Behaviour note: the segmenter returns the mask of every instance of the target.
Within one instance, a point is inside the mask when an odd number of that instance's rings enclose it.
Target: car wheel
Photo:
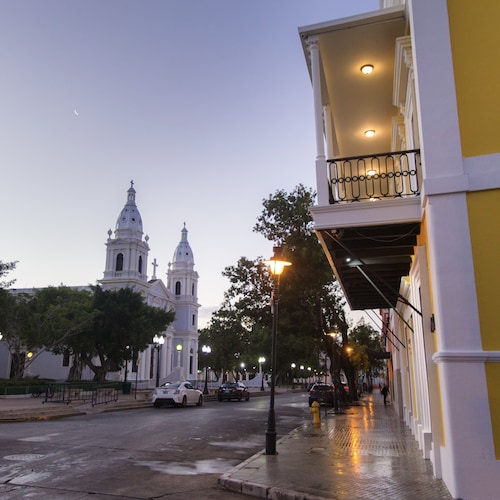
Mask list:
[[[203,402],[203,395],[202,397],[200,394],[199,399],[197,403],[197,406],[202,406]]]
[[[159,408],[160,407],[160,403],[156,402],[154,402],[154,406],[155,408]]]
[[[249,401],[250,397],[248,394],[245,399],[247,401]]]
[[[186,407],[187,405],[187,400],[186,396],[184,396],[181,403],[181,407]]]

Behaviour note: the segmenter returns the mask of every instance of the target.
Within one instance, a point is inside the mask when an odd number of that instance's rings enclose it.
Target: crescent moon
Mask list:
[[[79,116],[79,111],[78,113],[77,109],[74,109],[74,112],[75,116]]]

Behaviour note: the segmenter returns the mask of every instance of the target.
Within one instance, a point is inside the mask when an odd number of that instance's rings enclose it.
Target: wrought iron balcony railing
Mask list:
[[[418,196],[420,192],[421,172],[420,149],[409,150],[354,157],[347,157],[327,160],[330,204],[368,200],[372,201],[380,199]]]

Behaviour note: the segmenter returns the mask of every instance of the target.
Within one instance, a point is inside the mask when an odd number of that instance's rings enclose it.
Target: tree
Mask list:
[[[12,358],[12,377],[18,378],[23,376],[24,369],[45,351],[72,356],[73,361],[68,380],[80,380],[83,366],[88,366],[94,374],[94,381],[104,381],[109,371],[119,369],[125,360],[130,359],[130,352],[138,352],[145,349],[151,342],[153,336],[164,331],[174,318],[174,314],[145,304],[141,294],[128,288],[112,291],[103,291],[101,287],[94,287],[90,290],[79,290],[61,286],[36,290],[32,295],[26,294],[14,295],[0,288],[0,299],[2,306],[0,317],[0,324]],[[33,356],[27,360],[25,353],[29,351]]]
[[[374,373],[380,372],[384,366],[384,361],[391,355],[381,348],[381,341],[379,333],[361,319],[353,329],[351,329],[349,337],[350,346],[354,349],[351,354],[351,362],[357,371],[365,373],[365,382],[367,391],[372,389],[372,381]]]
[[[30,347],[39,347],[33,360],[45,350],[57,354],[64,354],[71,357],[72,363],[68,376],[68,381],[77,381],[81,379],[83,364],[80,352],[74,348],[79,344],[81,338],[93,324],[96,313],[92,305],[93,294],[92,290],[82,290],[61,286],[41,289],[36,291],[33,297],[32,302],[37,328],[32,332],[28,342]]]
[[[165,331],[174,318],[174,312],[148,306],[144,301],[140,293],[136,292],[129,288],[124,288],[117,290],[104,290],[100,287],[94,287],[93,301],[92,305],[95,313],[94,321],[90,327],[72,340],[68,347],[80,356],[82,360],[94,373],[94,381],[104,381],[108,372],[119,368],[129,357],[129,353],[142,351],[149,345],[154,335]]]
[[[253,230],[262,233],[268,240],[284,245],[284,257],[292,263],[282,278],[280,303],[278,367],[283,369],[283,365],[296,360],[284,357],[291,354],[286,352],[287,348],[299,348],[303,355],[319,368],[319,353],[324,350],[331,359],[331,374],[337,389],[341,390],[340,369],[344,366],[347,377],[350,370],[348,357],[326,334],[335,330],[341,333],[343,340],[347,345],[348,323],[344,309],[345,302],[320,244],[314,232],[314,226],[310,211],[315,198],[315,192],[299,184],[290,194],[280,189],[263,202],[264,208]],[[355,386],[355,380],[349,380],[350,385]]]
[[[43,352],[47,351],[59,354],[68,351],[68,347],[77,335],[83,332],[91,323],[93,319],[93,313],[91,309],[91,294],[87,291],[61,286],[35,290],[30,294],[13,294],[7,291],[3,295],[3,305],[1,318],[2,326],[11,356],[11,377],[15,379],[22,377],[25,371]]]
[[[340,328],[347,341],[348,325],[343,308],[344,304],[340,291],[323,251],[313,230],[313,222],[309,210],[315,198],[315,192],[299,184],[290,194],[280,189],[263,201],[263,210],[257,220],[254,230],[273,242],[284,246],[284,258],[292,263],[281,278],[279,309],[278,346],[276,380],[294,376],[290,371],[291,364],[310,366],[317,371],[321,369],[319,361],[320,353],[326,350],[331,357],[335,358],[334,348],[330,338],[324,336],[335,327]],[[235,266],[226,267],[223,274],[231,281],[222,308],[225,318],[232,317],[229,329],[227,323],[220,324],[220,310],[216,313],[209,329],[212,337],[221,336],[239,335],[239,352],[256,359],[262,355],[270,360],[271,340],[271,320],[270,299],[273,286],[272,278],[261,257],[252,260],[242,257]],[[340,363],[332,364],[336,371],[340,374]],[[348,357],[341,355],[347,364]],[[336,377],[340,386],[340,375]]]
[[[7,346],[11,357],[10,377],[17,380],[22,377],[25,369],[30,361],[26,356],[26,341],[25,332],[32,327],[33,319],[32,311],[30,303],[31,297],[26,294],[22,294],[14,295],[5,290],[0,289],[0,331],[2,332],[3,340]]]
[[[245,354],[245,350],[249,342],[249,331],[245,329],[237,312],[234,308],[222,307],[212,315],[211,320],[206,328],[200,332],[199,345],[208,344],[212,350],[210,358],[212,368],[218,378],[222,377],[223,381],[226,381],[228,372],[232,374],[235,379],[240,361]]]
[[[2,261],[0,261],[0,278],[2,278],[8,274],[8,272],[9,272],[15,269],[17,263],[16,261],[12,262],[5,263]],[[15,281],[16,280],[11,280],[9,281],[0,281],[0,288],[7,288],[12,285]]]

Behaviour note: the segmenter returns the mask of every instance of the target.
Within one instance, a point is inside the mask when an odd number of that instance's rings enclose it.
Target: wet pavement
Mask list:
[[[219,483],[230,490],[257,497],[271,499],[311,500],[322,499],[392,499],[425,500],[452,499],[443,481],[433,478],[431,462],[424,460],[412,435],[390,405],[384,406],[382,397],[377,392],[362,399],[359,405],[348,407],[339,413],[329,410],[326,414],[322,408],[320,425],[305,424],[277,442],[278,455],[270,456],[260,453],[247,460],[220,478]]]
[[[357,404],[338,411],[321,409],[321,424],[315,425],[309,422],[277,441],[277,455],[267,456],[262,451],[244,461],[219,478],[219,485],[229,492],[267,499],[315,500],[328,499],[370,499],[447,500],[452,499],[443,482],[434,478],[430,461],[424,460],[411,433],[399,418],[390,404],[385,406],[378,391],[365,397]],[[151,405],[148,394],[120,395],[119,401],[92,407],[90,403],[81,402],[69,405],[49,403],[41,405],[41,401],[33,398],[0,398],[0,422],[60,418],[87,413],[94,413],[132,409]],[[203,499],[203,491],[197,497]]]

